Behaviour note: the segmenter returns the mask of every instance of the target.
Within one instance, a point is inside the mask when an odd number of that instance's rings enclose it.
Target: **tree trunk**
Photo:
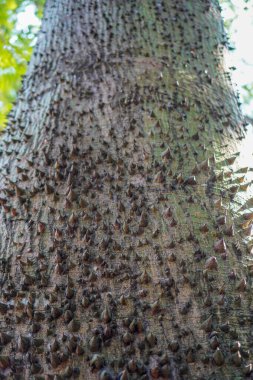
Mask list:
[[[251,374],[253,314],[251,284],[252,267],[247,243],[250,238],[252,214],[246,208],[253,205],[247,191],[247,170],[236,153],[244,133],[243,121],[223,61],[223,49],[226,43],[219,7],[215,0],[48,0],[45,8],[43,25],[23,86],[1,142],[1,297],[0,301],[1,323],[1,378],[30,379],[172,379],[241,379]]]

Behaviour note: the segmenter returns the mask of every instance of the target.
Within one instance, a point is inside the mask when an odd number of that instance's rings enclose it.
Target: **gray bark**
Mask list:
[[[250,254],[243,235],[250,234],[252,214],[241,216],[237,209],[251,206],[247,191],[247,168],[241,168],[236,153],[244,133],[243,122],[231,84],[223,65],[223,52],[226,42],[219,7],[215,0],[148,0],[138,1],[106,0],[47,0],[42,29],[22,88],[2,140],[0,200],[1,262],[1,349],[0,366],[2,378],[28,379],[63,379],[68,378],[93,379],[242,379],[251,373],[253,311],[252,307]]]

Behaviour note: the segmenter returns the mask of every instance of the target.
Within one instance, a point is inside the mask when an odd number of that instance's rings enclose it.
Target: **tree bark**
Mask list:
[[[1,335],[0,378],[31,379],[63,379],[68,378],[93,379],[241,379],[251,374],[253,309],[251,292],[253,268],[250,262],[250,239],[252,214],[246,209],[253,205],[247,191],[249,183],[248,168],[243,167],[237,152],[244,134],[243,120],[223,62],[223,50],[227,43],[218,3],[214,0],[116,0],[48,0],[45,7],[43,24],[31,62],[16,104],[9,118],[9,124],[1,141],[1,216]]]

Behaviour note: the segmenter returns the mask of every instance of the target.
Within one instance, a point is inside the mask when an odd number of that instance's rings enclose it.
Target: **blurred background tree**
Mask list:
[[[227,65],[233,71],[231,72],[232,78],[232,82],[237,84],[237,88],[239,92],[243,113],[253,119],[253,50],[250,43],[253,33],[253,0],[220,0],[221,7],[227,33],[229,37],[230,45],[226,59]]]
[[[29,61],[36,38],[36,34],[40,26],[40,21],[42,16],[45,0],[0,0],[0,129],[4,127],[7,115],[11,108],[21,81],[21,77],[26,71],[28,61]],[[232,81],[238,85],[237,87],[242,105],[243,112],[253,119],[253,52],[249,42],[253,33],[253,0],[220,0],[223,16],[225,20],[225,24],[230,40],[230,46],[227,58],[227,64],[230,68],[232,72]]]
[[[30,58],[35,41],[36,34],[39,28],[45,0],[0,0],[0,128],[3,128],[7,115],[11,108],[16,96],[17,91],[20,85],[22,75],[26,72],[27,64]]]

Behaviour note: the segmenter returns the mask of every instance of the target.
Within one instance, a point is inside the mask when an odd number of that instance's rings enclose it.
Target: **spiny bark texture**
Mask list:
[[[223,66],[223,49],[226,43],[218,4],[213,0],[47,0],[42,28],[23,87],[1,142],[1,212],[0,216],[1,248],[1,345],[0,364],[1,378],[30,379],[172,379],[242,379],[251,374],[253,313],[251,283],[252,268],[242,233],[250,236],[252,215],[249,211],[241,216],[237,210],[241,202],[240,193],[247,191],[246,168],[234,168],[238,141],[243,135],[242,120],[234,94]]]

